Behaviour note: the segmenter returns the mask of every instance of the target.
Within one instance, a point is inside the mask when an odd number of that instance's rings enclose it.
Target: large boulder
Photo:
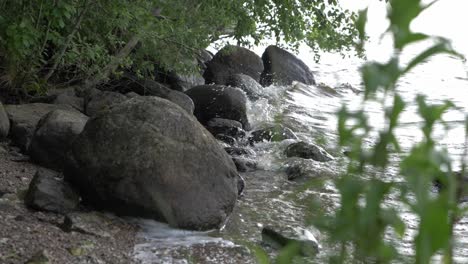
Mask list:
[[[228,78],[226,85],[235,87],[239,88],[245,92],[249,99],[254,100],[258,100],[261,96],[262,98],[262,93],[263,87],[255,80],[251,77],[247,75],[243,74],[234,74]]]
[[[68,183],[57,177],[58,173],[51,171],[42,169],[37,171],[30,183],[28,190],[25,197],[25,202],[28,207],[38,210],[47,211],[63,214],[75,210],[79,203],[79,195],[72,189]]]
[[[228,45],[222,49],[214,56],[212,60],[207,63],[207,68],[203,77],[205,78],[206,84],[226,84],[229,77],[234,74],[244,74],[250,76],[257,82],[260,80],[260,76],[264,69],[262,60],[258,55],[248,49],[237,46]]]
[[[305,63],[289,52],[273,45],[267,48],[262,56],[265,69],[262,74],[260,83],[264,86],[268,86],[274,83],[281,85],[289,85],[296,81],[309,85],[316,85],[315,80],[313,75],[309,68]]]
[[[6,105],[5,109],[10,120],[11,127],[10,130],[10,136],[14,143],[21,148],[21,150],[26,152],[28,148],[35,130],[37,124],[42,117],[48,113],[54,110],[61,109],[66,110],[75,111],[73,108],[67,105],[58,105],[38,103],[32,103],[34,104],[12,105]]]
[[[185,93],[193,100],[195,107],[194,114],[202,124],[207,125],[208,121],[214,118],[220,118],[234,120],[240,122],[245,130],[250,130],[250,125],[247,118],[246,109],[247,100],[245,94],[240,89],[236,88],[219,85],[203,85],[192,88]]]
[[[107,91],[101,91],[103,92],[98,92],[91,95],[86,103],[85,108],[86,114],[89,116],[96,116],[104,111],[108,110],[114,106],[119,104],[129,99],[124,95],[119,93]]]
[[[4,108],[2,103],[0,101],[0,140],[1,140],[7,137],[10,129],[10,122],[7,114]]]
[[[65,93],[58,94],[56,98],[54,99],[53,104],[66,105],[68,105],[72,107],[80,112],[84,113],[84,98],[79,97],[73,92],[63,92]]]
[[[204,230],[219,227],[231,212],[237,199],[239,178],[235,166],[230,158],[213,137],[194,117],[170,101],[154,97],[135,97],[88,121],[84,130],[73,143],[64,173],[66,179],[79,189],[84,201],[95,207],[116,212],[120,214],[147,217],[165,221],[174,227],[199,230]]]
[[[37,126],[29,148],[29,153],[32,159],[42,165],[49,168],[60,169],[62,168],[65,160],[65,156],[71,146],[73,141],[83,129],[89,118],[80,112],[61,110],[55,110],[42,117]]]

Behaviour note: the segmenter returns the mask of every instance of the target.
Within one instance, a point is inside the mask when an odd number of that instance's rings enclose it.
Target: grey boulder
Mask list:
[[[219,118],[232,120],[240,122],[244,130],[250,130],[250,125],[247,116],[247,100],[245,94],[240,89],[221,85],[203,85],[192,88],[185,93],[194,101],[195,107],[194,114],[203,125],[207,125],[208,121],[214,118]]]
[[[264,88],[255,80],[251,77],[247,75],[243,74],[235,74],[231,76],[227,79],[226,85],[229,86],[236,87],[240,89],[246,93],[247,97],[251,100],[257,100],[262,97],[262,93]]]
[[[289,85],[296,81],[309,85],[314,85],[316,84],[314,76],[306,64],[295,56],[287,51],[276,46],[272,45],[267,48],[262,56],[265,69],[262,75],[260,82],[263,86],[268,86],[272,84],[285,85]]]
[[[243,47],[228,45],[215,54],[212,60],[207,63],[207,68],[203,77],[205,78],[206,84],[226,84],[229,77],[234,74],[244,74],[250,76],[257,82],[260,80],[260,76],[264,69],[262,59],[255,53]]]
[[[58,178],[58,174],[53,171],[41,169],[36,172],[30,184],[25,197],[25,202],[28,207],[38,210],[59,213],[63,214],[75,210],[79,203],[79,195],[72,189],[68,183]]]
[[[73,143],[64,173],[66,179],[78,188],[85,202],[95,207],[123,214],[151,218],[164,221],[175,227],[198,230],[205,230],[219,227],[226,219],[233,209],[237,200],[239,176],[232,161],[209,132],[198,123],[195,117],[169,101],[155,97],[138,97],[129,100],[88,121],[84,130]]]
[[[56,169],[61,169],[65,161],[65,157],[73,141],[82,131],[88,119],[88,117],[81,113],[75,111],[55,110],[41,118],[33,135],[29,149],[29,153],[32,159],[38,163],[46,167]]]
[[[11,127],[10,130],[10,136],[14,143],[21,148],[22,151],[26,152],[28,148],[34,133],[37,124],[42,117],[48,113],[54,110],[61,109],[66,110],[75,111],[73,108],[67,105],[60,105],[37,103],[31,103],[33,104],[13,105],[6,105],[5,109],[10,120]]]
[[[112,107],[121,103],[129,99],[124,95],[119,93],[107,91],[103,91],[101,92],[97,92],[93,93],[89,96],[85,106],[85,111],[88,116],[92,117],[112,108]]]

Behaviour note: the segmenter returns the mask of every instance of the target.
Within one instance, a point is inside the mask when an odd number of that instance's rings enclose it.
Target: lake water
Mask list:
[[[321,145],[338,158],[328,163],[308,162],[314,169],[309,178],[320,176],[330,180],[321,185],[304,187],[304,181],[294,182],[287,180],[283,169],[291,161],[282,154],[289,141],[259,144],[253,148],[259,165],[259,171],[241,174],[247,182],[244,196],[239,201],[225,228],[220,231],[206,232],[191,232],[172,229],[165,225],[151,221],[139,221],[143,229],[140,235],[145,241],[135,247],[135,258],[143,263],[255,263],[248,245],[261,243],[261,230],[263,226],[273,226],[279,228],[305,227],[306,220],[318,213],[309,209],[310,201],[320,201],[326,213],[332,212],[337,206],[339,197],[331,181],[343,170],[344,156],[336,150],[337,124],[336,112],[343,104],[355,109],[361,106],[362,96],[355,90],[362,90],[359,68],[365,61],[354,57],[344,58],[336,54],[323,54],[320,63],[315,63],[307,49],[302,47],[298,56],[306,62],[315,74],[317,82],[333,88],[337,93],[329,93],[318,87],[296,84],[285,87],[272,86],[265,89],[266,98],[249,104],[249,118],[255,128],[275,121],[275,117],[282,116],[283,124],[295,130],[300,139]],[[459,60],[446,56],[439,56],[415,69],[398,83],[398,92],[410,103],[401,119],[402,126],[398,131],[398,138],[405,152],[422,137],[418,132],[421,120],[416,113],[416,106],[413,100],[417,94],[425,94],[431,103],[441,103],[445,100],[452,100],[458,108],[449,112],[444,116],[449,126],[447,130],[439,126],[436,132],[438,143],[449,151],[458,167],[465,147],[464,121],[468,106],[468,66]],[[374,25],[368,29],[371,33],[371,43],[368,47],[367,59],[383,61],[388,57],[391,50],[390,39],[379,40],[377,32],[382,32],[386,25],[382,3],[372,4],[370,18]],[[468,56],[468,41],[451,30],[441,31],[439,23],[435,26],[432,20],[440,21],[441,12],[454,5],[466,6],[462,1],[447,0],[429,17],[417,22],[415,26],[432,33],[441,33],[453,39],[455,48]],[[457,263],[468,263],[468,218],[464,217],[455,227],[456,244],[455,257]],[[413,253],[411,241],[416,231],[417,219],[409,210],[401,209],[401,214],[408,226],[403,242],[399,242],[398,249],[401,253],[409,255]],[[365,108],[375,128],[383,127],[383,111],[379,104],[367,104]],[[461,24],[457,17],[468,23],[468,17],[457,7],[447,20]],[[407,60],[428,44],[424,43],[405,51],[402,57]],[[399,179],[397,168],[392,165],[382,177],[388,179]],[[329,249],[324,245],[322,252],[312,262],[322,263]],[[312,227],[312,232],[321,244],[326,238]],[[388,199],[387,205],[400,206],[397,200]],[[254,50],[261,55],[265,47],[258,47]],[[369,138],[367,143],[371,145],[376,138]],[[394,157],[392,161],[398,161],[398,157]]]

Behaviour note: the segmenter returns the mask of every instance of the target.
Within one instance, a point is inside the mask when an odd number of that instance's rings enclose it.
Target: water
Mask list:
[[[308,162],[316,171],[309,177],[325,179],[325,183],[304,185],[306,181],[288,181],[283,168],[290,162],[282,153],[290,141],[257,144],[254,149],[259,166],[259,171],[242,174],[246,181],[245,192],[223,230],[202,233],[176,230],[152,221],[137,221],[143,228],[139,236],[145,241],[135,247],[135,258],[143,263],[255,263],[251,245],[261,245],[261,230],[263,226],[286,227],[306,227],[307,220],[320,213],[309,210],[311,201],[319,201],[325,213],[331,213],[337,208],[339,196],[331,181],[338,176],[343,169],[344,157],[336,148],[337,132],[336,112],[343,104],[354,110],[361,106],[362,100],[359,91],[363,89],[359,72],[363,60],[354,57],[344,58],[336,54],[323,54],[320,63],[315,63],[307,49],[301,49],[299,57],[307,63],[315,74],[319,87],[296,84],[285,87],[272,86],[265,89],[266,98],[249,103],[249,118],[254,127],[273,123],[280,117],[283,123],[293,129],[301,139],[323,146],[338,159],[327,164]],[[455,167],[459,166],[465,146],[464,123],[465,115],[468,111],[468,65],[448,56],[439,56],[420,66],[402,79],[398,84],[398,91],[409,104],[402,116],[397,135],[404,152],[408,152],[411,146],[422,138],[418,132],[421,120],[416,113],[415,96],[424,93],[430,103],[441,103],[450,99],[458,107],[444,116],[448,128],[437,127],[435,134],[440,146],[448,149],[454,161]],[[455,227],[456,246],[455,257],[456,263],[468,263],[468,217],[463,217]],[[413,255],[411,239],[416,234],[417,219],[409,210],[401,209],[401,215],[408,227],[403,241],[398,244],[399,253]],[[374,36],[367,54],[369,59],[384,61],[389,55],[389,39],[380,40]],[[383,127],[383,108],[378,104],[367,104],[366,110],[373,127],[377,129]],[[397,168],[393,165],[381,176],[385,179],[400,180]],[[452,31],[446,33],[455,39],[455,47],[465,46],[460,50],[468,56],[468,41],[458,40]],[[403,60],[407,60],[428,44],[424,43],[404,51]],[[374,4],[370,17],[382,18],[382,7]],[[382,32],[386,25],[385,20],[375,24],[369,31]],[[329,249],[325,245],[323,251],[312,261],[321,263]],[[324,243],[325,237],[312,227],[311,231],[318,240]],[[386,203],[390,206],[400,206],[398,201],[390,198]],[[255,51],[261,55],[265,47],[257,47]],[[375,141],[375,137],[370,137],[366,143],[370,145]],[[392,157],[393,164],[398,161],[399,157]],[[417,26],[424,28],[424,23],[418,22]],[[333,92],[323,86],[332,87]],[[439,27],[431,27],[438,31]],[[445,10],[443,5],[439,10]],[[271,253],[271,249],[264,247]]]

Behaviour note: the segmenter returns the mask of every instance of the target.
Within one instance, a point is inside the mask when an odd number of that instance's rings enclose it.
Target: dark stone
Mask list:
[[[60,169],[63,167],[65,160],[65,156],[71,146],[73,141],[83,129],[88,119],[88,117],[78,112],[62,110],[55,110],[42,117],[40,121],[39,121],[31,142],[29,149],[29,154],[33,160],[46,167],[56,169]]]
[[[25,202],[28,207],[38,210],[47,211],[63,214],[75,210],[79,202],[79,197],[69,185],[61,179],[57,178],[58,174],[52,171],[42,169],[37,171],[30,184],[25,198]]]
[[[275,141],[273,142],[289,139],[297,139],[297,137],[293,131],[289,128],[282,125],[278,125],[274,126],[271,126],[258,130],[252,132],[250,137],[249,138],[249,142],[252,144],[259,142],[270,141]]]
[[[60,109],[65,110],[75,111],[73,108],[67,105],[58,105],[38,103],[32,103],[34,104],[12,105],[6,105],[5,109],[9,117],[11,126],[10,131],[10,136],[14,143],[21,148],[22,151],[27,152],[37,124],[42,117],[48,113],[54,110]]]
[[[236,144],[236,139],[230,136],[225,135],[221,134],[217,134],[215,137],[216,139],[221,141],[227,144],[232,146]]]
[[[308,66],[302,61],[292,54],[276,46],[271,45],[267,48],[262,56],[262,58],[265,68],[260,81],[263,86],[268,86],[274,83],[281,85],[290,85],[294,80],[309,85],[315,85],[316,83],[313,75]]]
[[[232,158],[235,164],[238,171],[240,172],[244,172],[253,171],[257,169],[257,162],[249,158],[239,157],[234,157]]]
[[[236,88],[219,85],[204,85],[195,87],[187,91],[186,93],[193,101],[195,105],[195,109],[194,114],[203,125],[207,125],[210,120],[214,118],[220,118],[234,120],[240,122],[245,130],[250,130],[250,125],[247,118],[247,100],[245,94],[240,89]]]
[[[288,146],[285,151],[285,155],[288,157],[298,157],[306,159],[312,159],[316,161],[325,162],[329,161],[334,160],[334,158],[322,148],[313,144],[308,143],[304,142],[300,142],[294,143]]]
[[[65,172],[65,178],[79,189],[85,202],[98,208],[113,211],[120,214],[147,217],[168,222],[172,226],[186,229],[205,230],[220,227],[234,208],[238,192],[238,176],[234,163],[209,132],[191,115],[170,101],[154,97],[136,97],[88,121],[84,130],[73,143]]]
[[[338,176],[341,172],[335,168],[326,164],[328,163],[319,162],[312,160],[305,159],[299,158],[291,158],[286,162],[285,166],[285,170],[288,180],[295,180],[306,179],[308,180],[313,179],[330,178],[334,178]]]
[[[182,74],[174,72],[170,72],[168,75],[168,79],[171,89],[182,92],[184,92],[196,86],[202,85],[205,84],[205,80],[199,72],[194,73]]]
[[[254,156],[255,154],[256,153],[252,150],[246,148],[236,147],[226,147],[224,148],[227,153],[232,156],[243,156],[241,155]]]
[[[212,60],[207,63],[207,68],[204,74],[206,84],[226,84],[229,77],[234,74],[244,74],[250,76],[257,82],[260,80],[260,76],[264,69],[262,59],[256,54],[248,49],[237,46],[232,46],[228,45],[220,50],[213,58]]]
[[[206,127],[213,135],[223,134],[234,138],[241,138],[245,137],[246,133],[245,132],[242,128],[242,124],[238,121],[220,118],[212,118],[207,122]]]
[[[0,101],[0,140],[2,140],[7,137],[10,129],[10,122],[8,116],[2,103]]]
[[[255,80],[251,77],[247,75],[243,74],[234,74],[227,79],[226,85],[235,87],[239,88],[246,93],[247,97],[252,100],[257,100],[262,97],[263,87]]]
[[[129,99],[124,95],[119,93],[106,91],[102,91],[91,96],[87,102],[85,107],[87,115],[91,117],[95,116],[101,113],[110,109],[114,106],[119,104]]]
[[[239,175],[237,183],[238,195],[239,196],[241,196],[245,188],[245,181],[243,177]]]
[[[262,229],[262,241],[270,246],[275,249],[280,250],[292,243],[298,243],[301,249],[301,255],[306,256],[311,256],[315,255],[319,253],[320,247],[317,240],[314,236],[309,230],[302,228],[290,228],[292,227],[282,228],[285,229],[277,232],[278,228],[267,226]]]

